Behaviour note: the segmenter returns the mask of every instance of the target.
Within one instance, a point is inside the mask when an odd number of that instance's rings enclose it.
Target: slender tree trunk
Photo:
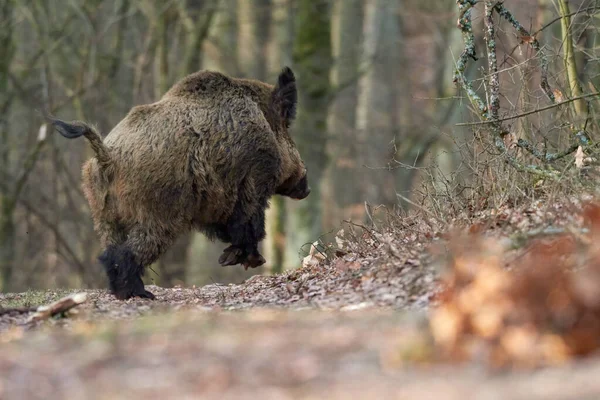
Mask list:
[[[265,81],[267,73],[267,47],[269,39],[269,32],[271,25],[271,0],[238,0],[239,8],[239,40],[242,45],[238,48],[240,61],[244,68],[244,73],[251,78]]]
[[[238,25],[237,20],[238,16],[237,9],[237,0],[220,0],[218,3],[218,8],[214,17],[214,21],[211,25],[208,38],[204,44],[205,57],[203,59],[203,68],[221,71],[228,74],[236,76],[240,74],[237,55]]]
[[[13,264],[15,256],[14,248],[15,236],[15,231],[12,208],[8,198],[8,184],[4,181],[7,177],[9,169],[9,153],[7,112],[10,104],[7,94],[8,86],[8,74],[15,48],[13,38],[13,28],[11,23],[7,23],[0,31],[0,51],[3,55],[0,59],[0,108],[1,112],[0,117],[0,182],[3,183],[0,188],[0,291],[7,287],[11,281]],[[10,21],[12,14],[12,1],[5,1],[0,4],[0,21]]]
[[[583,94],[578,75],[575,51],[573,43],[573,38],[569,2],[568,0],[558,0],[559,7],[562,17],[561,21],[562,37],[564,45],[564,57],[565,69],[571,97],[578,97]],[[588,110],[586,99],[580,99],[573,102],[573,107],[577,121],[578,129],[582,129],[586,122]]]
[[[12,282],[14,261],[15,259],[15,250],[14,248],[16,231],[14,221],[14,213],[4,196],[0,200],[0,272],[1,276],[0,283],[0,291],[6,291],[10,289]]]
[[[305,199],[298,202],[289,202],[290,208],[287,230],[286,257],[286,264],[297,266],[299,262],[298,253],[303,246],[316,240],[322,234],[321,183],[327,162],[326,146],[327,140],[327,119],[330,90],[329,74],[332,63],[330,25],[330,2],[326,0],[298,0],[297,5],[296,20],[298,28],[294,41],[293,56],[299,95],[299,110],[292,133],[300,153],[304,159],[308,173],[308,179],[313,192]]]
[[[354,180],[362,166],[358,163],[359,154],[356,121],[356,113],[358,98],[359,67],[361,51],[364,4],[364,0],[336,0],[334,11],[336,18],[336,22],[333,34],[336,59],[333,77],[334,86],[342,88],[336,95],[335,101],[330,111],[329,128],[331,140],[328,153],[331,160],[327,176],[327,183],[324,189],[331,193],[325,205],[329,210],[326,214],[325,223],[327,227],[337,225],[344,219],[361,220],[364,212],[364,207],[359,184]]]
[[[364,49],[368,70],[361,82],[361,93],[359,99],[357,122],[361,137],[361,143],[364,147],[364,163],[367,167],[362,176],[362,182],[369,183],[365,189],[365,200],[374,205],[384,204],[390,207],[396,203],[394,188],[394,172],[386,169],[394,155],[393,143],[395,139],[394,112],[395,114],[396,71],[398,64],[398,52],[397,41],[400,34],[396,6],[397,2],[390,0],[373,0],[367,4],[366,13]]]
[[[168,41],[169,36],[168,34],[170,22],[169,12],[165,11],[163,13],[158,15],[157,30],[157,42],[156,65],[156,73],[155,98],[161,98],[169,88],[169,67],[168,58],[169,46]]]
[[[267,237],[263,244],[263,248],[267,262],[267,269],[273,274],[282,272],[284,267],[286,223],[286,204],[284,198],[280,196],[274,196],[271,200],[271,205],[266,214],[267,233]],[[292,61],[293,31],[293,0],[274,0],[273,7],[272,23],[276,42],[274,48],[272,60],[273,70],[278,72],[283,66],[291,65]]]
[[[180,3],[179,12],[180,17],[186,30],[183,59],[181,71],[181,75],[186,75],[198,71],[203,63],[203,49],[204,43],[209,34],[215,15],[217,14],[218,6],[221,2],[217,0],[203,1],[205,0],[194,0],[188,3]]]

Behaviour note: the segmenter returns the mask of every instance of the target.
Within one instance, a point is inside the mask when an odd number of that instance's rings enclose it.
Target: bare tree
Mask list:
[[[293,129],[293,133],[298,149],[304,158],[312,191],[310,195],[301,202],[288,202],[290,211],[287,223],[286,266],[298,266],[298,252],[306,245],[317,239],[322,233],[321,187],[323,174],[327,164],[326,144],[327,140],[327,120],[330,91],[329,75],[332,62],[330,32],[330,2],[326,0],[301,0],[297,2],[296,25],[298,29],[295,35],[293,57],[295,71],[298,77],[299,112]]]
[[[279,71],[283,66],[292,64],[292,50],[294,34],[294,2],[291,0],[274,0],[272,8],[272,23],[273,35],[276,39],[273,48],[271,59],[272,71]],[[280,196],[274,196],[271,200],[271,204],[266,214],[267,232],[267,237],[263,245],[267,262],[267,268],[272,273],[277,273],[282,272],[284,267],[286,228],[286,204],[284,198]]]
[[[397,14],[397,2],[390,0],[372,0],[367,3],[366,12],[364,43],[365,64],[370,64],[362,80],[360,88],[361,92],[358,103],[357,126],[360,131],[360,141],[363,145],[363,163],[370,169],[366,172],[370,182],[365,188],[364,199],[370,203],[392,205],[396,203],[394,192],[394,178],[393,171],[386,169],[393,157],[394,141],[396,133],[395,107],[397,83],[395,72],[398,65],[398,42],[400,35],[400,30]]]
[[[330,162],[326,187],[328,194],[325,204],[328,210],[325,214],[325,226],[332,226],[344,219],[361,219],[364,211],[363,198],[360,184],[347,184],[353,181],[362,168],[360,164],[360,149],[358,131],[356,126],[358,97],[358,83],[360,75],[362,32],[364,13],[364,1],[360,0],[345,1],[339,0],[335,2],[334,13],[335,28],[332,32],[335,52],[335,62],[333,72],[333,85],[341,89],[336,92],[330,112],[329,128],[331,141],[329,145],[329,152]]]

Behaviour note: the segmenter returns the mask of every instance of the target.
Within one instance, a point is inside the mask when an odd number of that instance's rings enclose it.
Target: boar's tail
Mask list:
[[[83,136],[89,141],[98,161],[101,166],[108,166],[111,162],[111,158],[108,149],[104,144],[101,137],[95,128],[83,122],[77,121],[70,123],[47,116],[46,117],[59,133],[66,138],[71,139],[77,138]]]

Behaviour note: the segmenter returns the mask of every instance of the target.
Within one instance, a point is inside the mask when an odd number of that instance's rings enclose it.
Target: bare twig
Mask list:
[[[445,224],[446,222],[437,217],[437,216],[426,208],[418,204],[417,204],[408,198],[396,192],[396,196],[402,200],[422,211],[440,223]]]
[[[49,220],[46,216],[27,201],[19,197],[18,203],[22,206],[29,212],[37,217],[41,223],[51,230],[55,237],[65,250],[67,254],[78,269],[79,273],[83,275],[85,272],[86,268],[76,255],[74,250],[69,246],[67,239],[63,237],[59,230],[57,226]],[[4,190],[5,186],[0,180],[0,189]]]
[[[372,228],[366,227],[366,226],[362,224],[356,223],[350,220],[344,220],[342,221],[352,226],[358,227],[361,228],[369,234],[373,240],[377,242],[379,245],[380,241],[377,238],[373,233],[381,234],[378,231]]]
[[[50,318],[56,315],[61,314],[75,307],[84,303],[87,299],[87,293],[81,292],[63,298],[55,302],[48,305],[38,307],[35,313],[28,320],[28,322],[35,322],[45,320]]]
[[[572,232],[572,230],[567,228],[554,227],[550,226],[550,227],[541,228],[526,232],[519,232],[511,235],[510,240],[510,244],[509,248],[513,250],[521,248],[526,245],[529,240],[534,239],[551,236],[567,234]],[[582,228],[578,233],[585,234],[589,233],[589,230],[586,228]]]
[[[571,103],[571,102],[586,98],[600,96],[600,92],[593,92],[595,93],[590,93],[568,99],[561,102],[542,107],[512,116],[500,118],[496,120],[487,120],[465,123],[457,123],[456,126],[468,126],[485,125],[520,118],[537,113],[555,108],[565,104]]]
[[[577,11],[568,13],[569,14],[559,16],[550,21],[536,31],[532,33],[532,36],[535,36],[555,23],[565,17],[570,17],[582,14],[587,14],[589,15],[594,14],[598,11],[600,11],[600,6],[586,7],[588,8],[578,9]]]
[[[485,1],[485,22],[486,32],[485,37],[487,45],[487,51],[489,82],[489,95],[487,119],[492,120],[498,120],[500,104],[500,85],[496,54],[495,29],[493,17],[494,6],[491,1]],[[501,135],[503,131],[498,121],[492,125],[495,134]]]
[[[579,143],[571,145],[569,148],[559,153],[546,153],[539,150],[535,148],[532,144],[522,138],[517,141],[517,146],[524,149],[541,161],[548,163],[548,162],[552,162],[565,157],[575,152],[580,145]]]
[[[473,0],[457,0],[460,16],[458,22],[458,28],[461,30],[465,47],[457,61],[453,79],[455,84],[459,84],[466,92],[467,96],[472,104],[479,112],[482,116],[486,113],[487,109],[485,104],[474,89],[471,82],[464,75],[469,59],[477,60],[475,45],[475,40],[472,28],[471,13],[471,9],[477,2]]]
[[[494,9],[514,27],[520,34],[522,40],[530,44],[533,49],[540,55],[541,81],[540,86],[544,92],[554,104],[556,101],[555,96],[548,82],[548,68],[549,64],[548,59],[539,42],[534,35],[530,34],[503,4],[502,2],[498,2],[494,5]]]

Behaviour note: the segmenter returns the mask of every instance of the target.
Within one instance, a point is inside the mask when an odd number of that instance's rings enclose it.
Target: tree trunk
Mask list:
[[[368,182],[365,192],[364,199],[374,205],[384,204],[390,206],[396,204],[394,188],[394,171],[385,168],[390,164],[394,154],[393,143],[395,139],[396,128],[394,124],[396,81],[396,73],[398,66],[398,42],[400,33],[396,6],[397,2],[390,0],[373,0],[367,4],[366,12],[364,50],[368,69],[361,82],[361,89],[358,105],[357,125],[360,132],[361,144],[364,149],[364,164],[367,168],[362,175],[361,182]]]
[[[336,59],[333,77],[333,83],[335,87],[343,88],[336,94],[335,100],[330,111],[329,128],[331,140],[328,153],[331,161],[327,175],[327,182],[324,189],[330,193],[329,198],[325,203],[324,222],[327,227],[338,225],[344,219],[361,220],[364,212],[363,201],[359,185],[355,178],[361,167],[358,161],[359,156],[356,123],[356,113],[358,98],[359,67],[361,50],[363,17],[364,12],[362,0],[337,0],[334,9],[336,23],[333,30],[335,58]]]
[[[161,14],[157,15],[158,20],[157,23],[157,42],[156,65],[155,99],[158,99],[165,94],[169,87],[169,75],[168,52],[169,49],[168,44],[168,34],[170,22],[169,19],[169,14],[166,10]]]
[[[0,276],[0,292],[10,290],[12,285],[13,270],[15,257],[15,252],[14,248],[15,242],[16,229],[15,229],[13,212],[6,198],[2,198],[0,201]]]
[[[6,23],[0,31],[0,66],[0,109],[1,113],[0,118],[0,240],[0,291],[5,291],[11,283],[15,256],[14,246],[16,233],[14,224],[13,207],[9,198],[9,193],[10,186],[7,181],[9,170],[8,111],[10,103],[8,96],[8,75],[15,48],[13,38],[13,23]],[[5,1],[0,4],[0,21],[11,21],[13,10],[11,1]]]
[[[280,196],[274,196],[271,200],[271,205],[266,214],[267,235],[266,239],[263,243],[263,249],[267,263],[267,269],[271,274],[280,273],[284,270],[286,222],[286,204],[284,198]],[[272,71],[279,71],[283,66],[291,65],[292,61],[293,31],[293,0],[275,0],[273,4],[272,26],[276,40],[271,59]]]
[[[313,192],[305,199],[298,202],[289,202],[290,208],[287,230],[286,257],[286,265],[299,266],[298,252],[305,244],[315,241],[322,233],[321,184],[322,176],[327,164],[326,146],[327,140],[327,119],[330,90],[329,74],[332,62],[330,31],[330,2],[326,0],[299,0],[297,4],[296,22],[299,28],[294,41],[293,53],[294,67],[297,78],[299,97],[298,116],[291,131],[300,153],[304,159],[308,173],[308,180]]]
[[[237,47],[238,36],[237,11],[237,0],[220,0],[218,3],[218,9],[214,17],[214,23],[211,25],[208,40],[205,41],[204,46],[205,55],[202,66],[206,69],[216,70],[236,76],[240,74],[238,62]]]
[[[239,53],[239,59],[244,68],[244,73],[251,78],[265,81],[267,73],[267,48],[271,23],[271,0],[239,0],[239,40],[241,44],[238,49]]]

